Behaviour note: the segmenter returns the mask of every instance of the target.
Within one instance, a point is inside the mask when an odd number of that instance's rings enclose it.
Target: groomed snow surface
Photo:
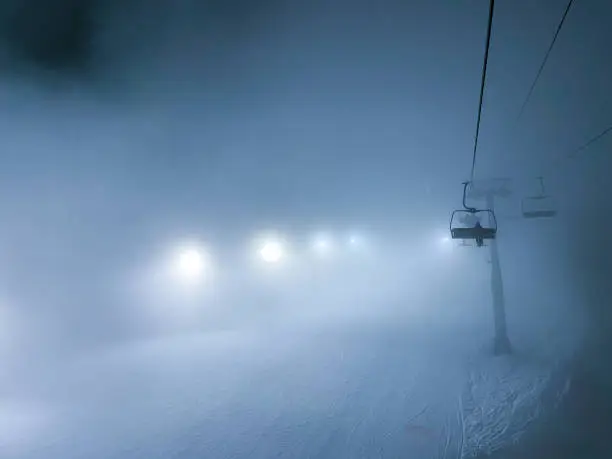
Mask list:
[[[427,312],[404,305],[386,310],[356,303],[351,314],[297,314],[263,324],[129,342],[61,359],[45,368],[30,368],[28,377],[4,386],[0,401],[0,454],[1,458],[38,459],[60,458],[65,459],[247,458],[252,459],[291,458],[343,459],[370,458],[467,458],[489,453],[518,440],[529,427],[530,422],[548,408],[541,399],[556,363],[553,359],[519,349],[513,356],[493,358],[487,350],[491,329],[490,318],[484,313],[479,321],[448,320],[441,326],[437,316],[461,317],[460,311],[431,306]]]

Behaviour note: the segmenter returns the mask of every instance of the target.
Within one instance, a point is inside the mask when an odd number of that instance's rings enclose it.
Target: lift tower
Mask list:
[[[508,336],[507,329],[505,306],[505,301],[503,287],[503,280],[497,244],[497,237],[489,241],[491,272],[491,287],[493,307],[494,329],[495,333],[494,338],[493,349],[494,355],[510,354],[513,350]],[[492,178],[494,179],[479,180],[471,183],[468,192],[469,199],[480,199],[485,201],[487,209],[494,211],[495,203],[495,198],[508,198],[512,193],[509,188],[510,184],[510,179],[504,178]]]

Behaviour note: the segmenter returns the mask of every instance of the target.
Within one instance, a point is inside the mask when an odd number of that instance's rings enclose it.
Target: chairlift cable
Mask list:
[[[542,175],[538,177],[540,184],[540,191],[539,195],[524,198],[521,204],[523,215],[528,218],[553,217],[557,214],[556,207],[554,203],[554,198],[551,202],[551,197],[545,194],[544,183],[544,179]],[[575,149],[571,150],[568,154],[556,158],[556,160],[550,163],[551,169],[556,166],[559,166],[563,164],[562,160],[567,159],[571,159],[580,153],[584,151],[589,147],[612,131],[612,124],[605,129]],[[543,209],[540,204],[536,209],[527,210],[526,203],[533,204],[537,202],[545,202],[544,200],[548,201],[547,208]]]
[[[547,51],[543,59],[536,75],[527,94],[519,112],[517,119],[517,121],[521,118],[530,100],[535,88],[544,69],[558,37],[567,17],[572,5],[575,0],[569,0],[566,7],[563,15],[558,25],[555,33]]]
[[[516,120],[518,123],[524,113],[530,101],[532,96],[555,45],[575,0],[568,0],[565,9],[554,34],[550,44],[542,60],[538,70],[520,109],[519,113]],[[548,168],[542,164],[540,176],[536,178],[540,181],[540,199],[546,198],[544,187],[544,175],[551,172],[551,170],[561,165],[562,160],[572,159],[612,131],[612,125],[611,125],[595,136],[591,138],[586,142],[577,148],[572,150],[568,153],[551,161]]]
[[[470,182],[473,182],[474,178],[477,154],[479,135],[484,93],[486,81],[487,68],[490,45],[494,7],[494,0],[490,0],[489,14],[488,21],[486,38],[485,51],[481,78],[481,82],[477,120],[472,159],[470,178]]]
[[[468,186],[473,182],[478,149],[478,144],[485,86],[490,45],[494,7],[494,0],[490,0],[487,30],[486,37],[484,58],[482,70],[479,100],[478,110],[470,176],[470,180],[463,183],[463,200],[462,198],[463,209],[453,211],[451,215],[449,226],[452,239],[468,240],[475,240],[477,247],[483,247],[485,239],[495,239],[497,232],[497,223],[494,212],[491,209],[483,210],[468,206],[466,202],[466,195]],[[482,226],[478,217],[474,226],[466,227],[458,227],[454,225],[456,215],[473,216],[483,212],[487,213],[492,224],[487,227]]]
[[[532,96],[550,57],[568,16],[574,1],[575,0],[569,0],[566,5],[565,9],[557,25],[557,27],[547,50],[542,60],[534,78],[522,104],[516,119],[515,122],[515,130],[518,123],[524,114],[531,100]],[[544,175],[544,170],[545,166],[543,163],[540,167],[541,171],[540,176]]]
[[[612,131],[612,124],[596,135],[592,137],[587,141],[578,147],[572,150],[567,154],[563,156],[559,157],[551,163],[550,169],[552,169],[556,166],[560,165],[561,161],[567,159],[573,159],[582,152],[586,150],[595,143],[604,137]]]

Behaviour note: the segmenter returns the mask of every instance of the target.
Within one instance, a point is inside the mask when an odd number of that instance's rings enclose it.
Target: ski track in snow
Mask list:
[[[22,389],[20,396],[47,403],[53,414],[46,433],[39,425],[17,445],[0,435],[0,453],[6,458],[35,459],[58,457],[65,459],[249,458],[255,459],[296,458],[338,459],[347,458],[469,458],[516,440],[537,411],[536,398],[546,383],[547,369],[525,366],[508,359],[497,360],[483,357],[481,363],[468,362],[462,349],[455,349],[447,342],[445,347],[400,327],[364,331],[356,328],[353,332],[300,332],[269,330],[264,334],[221,334],[216,338],[205,335],[152,343],[95,354],[68,364],[52,378]]]
[[[546,410],[554,410],[564,393],[555,394],[548,407],[544,402],[546,390],[553,386],[554,365],[544,365],[540,362],[526,361],[523,356],[511,355],[474,365],[469,372],[462,397],[462,410],[464,438],[461,455],[464,459],[489,455],[505,447],[518,442],[537,418]]]

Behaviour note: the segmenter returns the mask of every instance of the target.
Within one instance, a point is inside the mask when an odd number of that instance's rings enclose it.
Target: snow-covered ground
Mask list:
[[[517,356],[493,359],[482,349],[489,330],[474,331],[472,326],[459,326],[455,329],[438,329],[422,315],[390,313],[362,314],[351,319],[327,321],[309,316],[270,323],[268,327],[202,333],[123,344],[63,360],[17,386],[5,388],[0,405],[0,456],[26,459],[53,458],[238,458],[461,458],[492,450],[517,439],[541,407],[538,401],[553,364]]]

